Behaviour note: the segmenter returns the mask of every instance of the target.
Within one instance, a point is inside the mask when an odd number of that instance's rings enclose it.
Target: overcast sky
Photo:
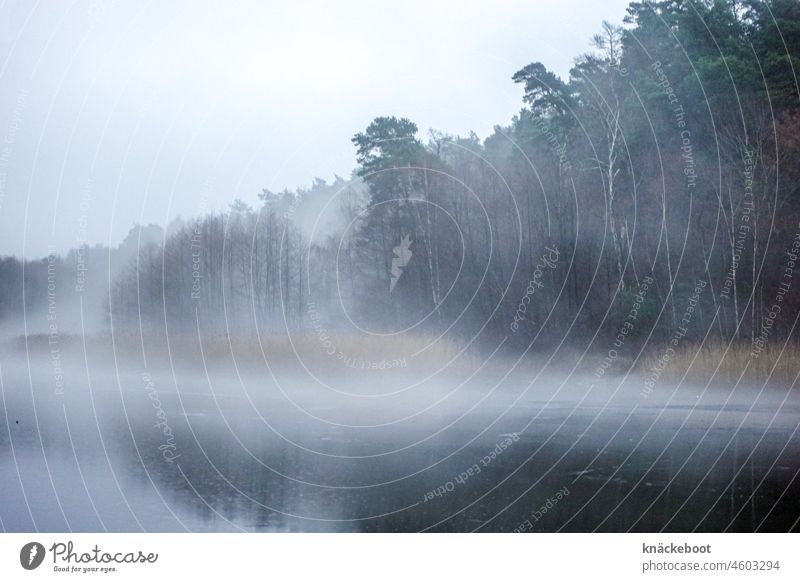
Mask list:
[[[587,50],[603,19],[621,22],[627,0],[558,0],[437,2],[432,0],[342,2],[318,1],[256,2],[23,0],[0,5],[0,253],[35,257],[76,246],[80,242],[118,244],[134,223],[160,223],[226,207],[236,197],[255,204],[262,188],[277,190],[309,184],[314,177],[349,176],[355,162],[351,137],[378,115],[407,116],[417,123],[424,135],[430,127],[447,133],[488,135],[495,124],[505,124],[521,107],[522,88],[509,80],[514,71],[538,60],[565,77],[576,55]]]

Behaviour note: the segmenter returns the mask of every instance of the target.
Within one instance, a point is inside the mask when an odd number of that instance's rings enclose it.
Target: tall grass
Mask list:
[[[791,342],[784,348],[781,341],[767,346],[760,352],[755,352],[750,341],[740,341],[730,345],[719,343],[702,345],[688,343],[675,348],[659,377],[679,381],[686,373],[686,381],[696,383],[733,386],[738,382],[748,385],[761,385],[765,383],[770,386],[787,388],[792,386],[800,369],[800,345]],[[666,351],[662,348],[653,351],[639,361],[639,371],[646,374],[656,367]]]

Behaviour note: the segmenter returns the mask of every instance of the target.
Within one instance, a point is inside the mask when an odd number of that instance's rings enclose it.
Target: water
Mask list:
[[[217,366],[207,371],[150,369],[118,362],[117,367],[75,358],[63,361],[70,372],[62,394],[55,391],[51,365],[45,360],[27,361],[20,353],[3,356],[0,427],[0,524],[5,531],[562,531],[785,531],[797,528],[800,506],[798,423],[800,404],[778,388],[758,396],[758,388],[740,390],[726,403],[729,392],[661,386],[648,398],[641,397],[641,379],[611,380],[590,390],[586,376],[548,373],[529,386],[537,370],[520,368],[503,380],[507,368],[486,368],[470,379],[468,374],[439,375],[411,389],[404,371],[344,378],[326,388],[305,374]]]

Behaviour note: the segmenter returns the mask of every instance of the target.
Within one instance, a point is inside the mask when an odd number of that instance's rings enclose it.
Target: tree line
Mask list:
[[[521,112],[485,139],[434,132],[422,137],[414,121],[391,116],[378,117],[352,139],[358,166],[351,179],[317,180],[306,190],[261,193],[258,208],[236,201],[224,212],[199,217],[139,246],[116,269],[95,306],[116,329],[179,330],[237,334],[311,332],[309,305],[324,315],[326,328],[341,332],[450,334],[480,343],[547,346],[560,340],[581,345],[616,336],[634,308],[636,317],[627,337],[667,342],[675,336],[756,342],[789,335],[799,306],[795,272],[800,250],[800,92],[796,75],[800,68],[800,4],[794,0],[674,0],[631,3],[621,25],[604,22],[588,53],[578,56],[566,80],[535,61],[511,75],[523,92]],[[15,258],[0,259],[0,318],[16,317],[22,299],[23,265]],[[26,264],[25,300],[32,310],[45,299],[47,260]]]

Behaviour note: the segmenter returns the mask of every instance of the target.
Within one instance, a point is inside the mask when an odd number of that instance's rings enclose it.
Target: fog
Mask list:
[[[0,9],[0,529],[7,531],[409,531],[586,532],[795,531],[800,523],[797,267],[800,260],[800,86],[794,72],[800,53],[800,6],[787,0],[599,3],[565,2],[466,3],[456,11],[449,3],[227,4],[6,3]]]
[[[536,531],[650,531],[787,530],[797,514],[796,433],[799,401],[787,392],[743,387],[734,393],[695,386],[663,386],[656,398],[642,398],[642,378],[635,375],[599,381],[580,364],[572,374],[541,361],[520,363],[501,355],[427,374],[415,369],[329,372],[323,381],[276,365],[213,361],[202,371],[178,364],[146,370],[123,357],[86,353],[79,347],[61,352],[62,388],[48,353],[18,351],[2,355],[2,464],[3,525],[8,531],[92,531],[419,531],[509,531],[529,527]],[[534,519],[528,513],[566,486],[568,493],[562,505]]]
[[[421,127],[488,136],[496,123],[518,112],[520,92],[506,83],[511,70],[535,51],[567,73],[575,54],[585,48],[607,8],[620,15],[626,3],[620,0],[586,8],[581,2],[507,2],[501,11],[481,2],[466,2],[455,12],[448,2],[412,2],[394,6],[355,1],[336,6],[317,0],[286,3],[245,2],[233,9],[225,2],[126,3],[83,0],[68,4],[50,0],[34,4],[16,0],[0,7],[0,136],[10,139],[8,160],[0,169],[0,250],[30,259],[45,256],[51,246],[60,254],[82,242],[117,246],[135,222],[165,226],[176,217],[188,218],[224,208],[237,197],[253,205],[263,187],[276,191],[310,185],[316,175],[330,181],[337,174],[348,178],[355,165],[352,151],[341,145],[373,118],[388,111],[417,118]],[[197,194],[206,189],[204,202]]]

